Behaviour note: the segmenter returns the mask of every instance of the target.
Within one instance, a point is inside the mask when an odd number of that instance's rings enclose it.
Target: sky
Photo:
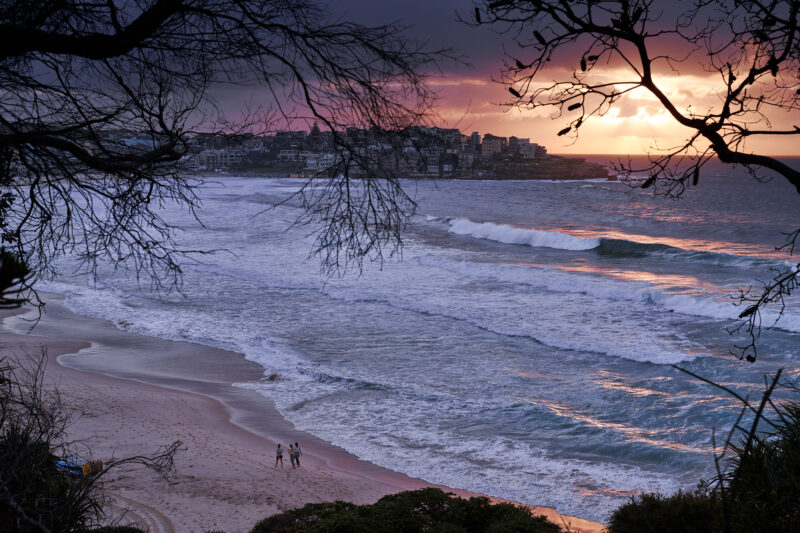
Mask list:
[[[456,127],[467,133],[474,131],[504,136],[526,137],[547,147],[551,153],[581,154],[603,153],[640,154],[678,145],[690,132],[676,123],[649,93],[641,90],[624,99],[604,117],[590,119],[581,127],[579,138],[559,137],[555,134],[569,123],[568,117],[554,117],[552,109],[521,110],[504,105],[513,100],[506,87],[496,81],[500,77],[505,51],[515,50],[510,38],[485,27],[471,27],[458,20],[458,14],[467,19],[471,17],[474,4],[469,0],[341,0],[328,7],[340,19],[366,24],[397,22],[408,26],[409,39],[426,42],[431,48],[451,48],[465,59],[467,64],[452,62],[441,64],[441,73],[432,74],[430,81],[440,96],[437,104],[438,122],[444,127]],[[683,65],[680,72],[664,73],[656,80],[681,111],[690,106],[703,110],[714,107],[720,100],[716,93],[720,85],[719,75],[690,65]],[[785,136],[766,143],[751,142],[745,149],[774,155],[797,154],[797,140]],[[569,78],[574,68],[575,58],[556,57],[543,81]],[[778,114],[771,118],[776,126],[790,126],[800,120],[796,115]],[[612,79],[620,73],[608,65],[605,75]],[[666,2],[665,6],[674,6],[676,2]]]

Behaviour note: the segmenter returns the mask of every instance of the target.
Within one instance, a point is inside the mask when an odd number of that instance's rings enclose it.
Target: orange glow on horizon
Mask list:
[[[462,77],[441,76],[430,80],[441,95],[436,110],[444,126],[460,128],[465,135],[475,131],[497,135],[525,137],[546,147],[550,153],[565,154],[621,154],[640,155],[656,153],[682,146],[694,131],[679,124],[653,95],[643,88],[636,89],[619,100],[605,115],[588,118],[580,129],[578,138],[567,136],[560,137],[555,134],[577,116],[566,111],[561,117],[555,108],[522,109],[508,106],[512,100],[505,85],[491,81],[491,75],[487,74],[483,83],[480,76],[473,74]],[[704,115],[719,106],[721,98],[716,92],[722,88],[717,74],[704,75],[660,76],[656,82],[681,113]],[[787,136],[773,136],[768,139],[749,138],[740,150],[768,155],[798,155],[797,140]],[[769,118],[775,129],[791,129],[799,118],[789,113],[775,113]],[[624,79],[629,76],[620,71],[606,72],[602,80]],[[704,149],[707,143],[701,141],[696,145]]]

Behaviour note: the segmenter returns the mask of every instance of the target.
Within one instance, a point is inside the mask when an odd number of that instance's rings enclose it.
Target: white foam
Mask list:
[[[446,270],[464,276],[493,279],[499,281],[524,284],[560,293],[583,294],[590,295],[600,301],[615,301],[624,300],[651,303],[661,306],[669,311],[721,320],[736,321],[742,308],[734,306],[727,295],[722,302],[711,297],[687,294],[673,294],[644,282],[621,281],[597,276],[579,275],[548,268],[519,265],[451,261],[428,255],[416,259],[422,264]],[[762,316],[765,325],[771,325],[777,321],[776,328],[794,332],[800,332],[800,316],[795,309],[785,309],[784,316],[779,319],[777,311],[766,309]],[[724,294],[728,291],[720,289],[719,293]]]
[[[493,358],[470,347],[462,332],[489,344],[493,333],[529,337],[556,348],[574,351],[575,355],[521,341],[531,359],[546,354],[559,362],[567,358],[578,361],[575,369],[606,365],[604,359],[619,358],[666,364],[697,358],[699,348],[676,332],[675,323],[700,323],[698,319],[674,316],[684,314],[730,320],[740,311],[728,302],[689,292],[677,293],[657,284],[533,266],[478,262],[493,256],[409,242],[404,263],[389,261],[381,269],[368,266],[360,279],[320,279],[318,264],[307,259],[306,227],[285,231],[294,213],[286,206],[272,210],[263,218],[251,218],[265,207],[254,195],[279,192],[283,182],[266,180],[226,180],[228,200],[204,199],[203,218],[210,222],[207,230],[194,231],[181,215],[170,221],[190,227],[183,236],[192,248],[231,248],[237,255],[216,255],[201,265],[185,265],[189,299],[151,300],[107,271],[102,280],[81,278],[52,288],[69,293],[67,305],[80,313],[110,319],[126,330],[178,340],[187,340],[238,351],[278,379],[239,385],[267,394],[292,423],[376,463],[433,481],[530,503],[550,503],[561,511],[602,520],[610,506],[626,499],[613,491],[639,489],[671,492],[682,485],[676,476],[634,467],[611,456],[593,461],[564,458],[556,448],[547,452],[519,439],[448,430],[441,420],[495,415],[500,388],[509,384],[507,373],[498,371],[506,354]],[[352,316],[354,326],[380,333],[387,346],[370,346],[357,353],[353,346],[328,347],[327,357],[313,363],[291,349],[286,320],[269,329],[270,313],[284,313],[290,320],[319,312]],[[450,223],[452,232],[501,242],[575,250],[597,247],[598,239],[582,239],[566,233],[455,219],[428,217],[428,225]],[[416,341],[428,333],[434,355],[425,360],[412,350],[383,357],[394,348],[392,334]],[[390,389],[392,401],[356,401],[383,387]],[[341,330],[315,330],[309,321],[308,340],[314,341]],[[500,353],[519,339],[499,338],[496,345]],[[595,496],[578,494],[587,481],[597,487]],[[476,380],[493,385],[490,395],[477,391]],[[640,368],[616,359],[611,365]],[[624,410],[628,405],[612,404],[603,408]],[[427,327],[453,328],[446,334]],[[405,317],[415,328],[396,322]],[[470,391],[465,399],[453,391]]]
[[[600,240],[596,238],[581,238],[557,231],[546,231],[528,228],[524,228],[503,224],[497,224],[488,222],[480,223],[473,222],[467,219],[456,219],[451,222],[449,232],[509,244],[520,244],[535,247],[544,247],[568,250],[587,250],[595,248],[600,244]]]
[[[391,402],[342,401],[332,398],[318,402],[292,405],[283,394],[275,394],[275,384],[241,384],[276,399],[277,406],[299,429],[311,432],[327,441],[351,451],[359,457],[385,467],[394,469],[425,480],[531,504],[552,506],[563,512],[602,521],[609,511],[625,501],[627,493],[643,490],[671,493],[684,485],[675,475],[609,462],[559,458],[528,442],[494,435],[469,435],[443,427],[435,412],[470,413],[480,412],[481,405],[473,405],[473,398],[443,403],[427,404],[423,401],[397,397]],[[576,486],[593,485],[596,493],[575,499]]]
[[[739,321],[738,315],[743,311],[745,307],[732,305],[734,301],[720,302],[702,298],[683,295],[669,295],[654,293],[652,295],[654,301],[670,310],[685,314],[713,318],[722,320]],[[767,306],[761,312],[761,324],[765,327],[770,327],[800,334],[800,315],[795,307],[785,309],[782,315],[776,308]]]

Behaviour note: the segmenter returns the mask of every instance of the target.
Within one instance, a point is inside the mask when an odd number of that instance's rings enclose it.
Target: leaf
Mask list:
[[[641,188],[644,189],[648,188],[654,183],[658,176],[654,175],[652,176],[651,176],[646,180],[642,183]]]
[[[581,107],[583,105],[580,103],[574,103],[567,107],[568,112],[569,111],[572,111],[577,109]]]
[[[521,94],[516,90],[512,87],[509,87],[508,89],[511,94],[518,98],[522,97],[521,96]]]
[[[546,41],[542,35],[542,34],[535,30],[534,30],[533,34],[536,39],[537,39],[542,46],[546,45]]]
[[[699,178],[699,168],[695,167],[692,181],[692,185],[695,186],[698,184]]]
[[[561,130],[557,133],[558,136],[562,136],[569,132],[571,130],[571,126],[569,126]]]
[[[739,314],[739,318],[744,318],[749,316],[756,312],[758,310],[758,306],[759,305],[755,304],[748,307],[743,311]]]
[[[587,60],[590,62],[594,62],[598,60],[599,56],[595,55],[591,55],[587,57]]]
[[[479,8],[476,7],[474,11],[475,11],[475,18],[477,23],[480,24],[481,22],[481,17]]]
[[[585,58],[581,58],[580,63],[580,67],[582,71],[586,71],[587,67],[586,59]]]
[[[526,68],[526,67],[519,59],[515,59],[517,68],[521,70]]]

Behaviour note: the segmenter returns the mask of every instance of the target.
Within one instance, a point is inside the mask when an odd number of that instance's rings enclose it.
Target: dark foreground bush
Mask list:
[[[770,431],[757,434],[753,431],[741,435],[737,444],[728,443],[725,462],[727,469],[714,480],[708,490],[689,493],[680,492],[671,496],[647,494],[633,498],[631,502],[614,511],[609,520],[609,533],[636,533],[641,532],[664,533],[771,533],[776,532],[785,533],[800,532],[800,404],[790,402],[776,408],[777,417],[770,423]]]
[[[743,438],[737,445],[730,446],[734,456],[731,461],[732,467],[723,477],[722,482],[726,490],[726,506],[731,531],[764,532],[800,532],[800,404],[789,402],[777,409],[780,419],[766,437],[757,438],[748,444]]]
[[[92,490],[91,479],[69,477],[56,468],[53,441],[62,435],[67,423],[58,395],[46,393],[41,387],[43,362],[36,361],[24,368],[13,367],[4,360],[0,358],[0,531],[29,532],[40,531],[76,532],[85,530],[100,513],[100,505]]]
[[[109,461],[101,471],[90,477],[71,476],[56,467],[56,459],[71,451],[65,436],[70,420],[57,391],[44,386],[44,371],[46,358],[44,354],[38,358],[26,358],[21,355],[13,365],[0,356],[0,532],[27,533],[31,532],[84,533],[110,520],[103,509],[104,499],[98,482],[109,470],[124,464],[142,464],[165,476],[172,471],[173,459],[181,442],[174,443],[152,456],[143,455]],[[99,530],[103,533],[131,533],[139,530],[124,527]]]
[[[703,491],[689,492],[679,492],[670,496],[663,496],[659,494],[645,494],[633,497],[630,502],[621,506],[611,515],[608,525],[608,533],[708,533],[721,530],[721,509],[713,497]]]
[[[302,508],[269,517],[256,524],[251,533],[313,533],[370,533],[379,531],[389,533],[411,533],[416,532],[463,533],[560,533],[560,527],[541,516],[532,516],[527,508],[505,503],[493,504],[486,497],[463,499],[437,489],[427,488],[385,496],[373,505],[360,505],[339,501],[331,503],[309,504]]]

